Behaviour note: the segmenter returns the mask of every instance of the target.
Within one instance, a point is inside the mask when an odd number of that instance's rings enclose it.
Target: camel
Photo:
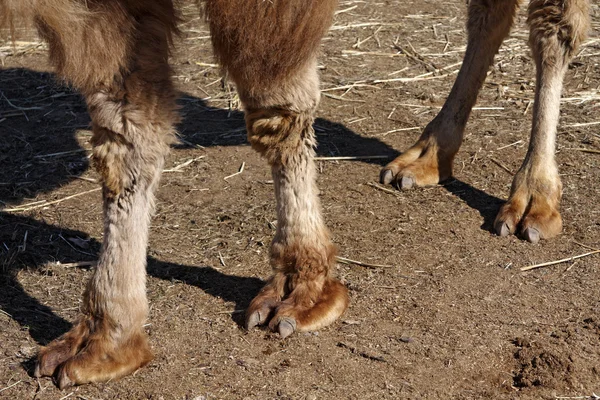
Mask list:
[[[178,14],[171,0],[0,0],[0,24],[11,27],[14,18],[32,18],[42,38],[48,42],[50,59],[58,74],[84,95],[92,122],[93,162],[101,177],[103,194],[104,238],[97,266],[85,290],[81,316],[71,330],[38,351],[35,376],[53,376],[60,387],[112,380],[130,374],[153,359],[144,326],[149,312],[145,285],[146,250],[153,200],[169,145],[176,140],[174,125],[178,120],[169,61],[169,50],[177,31]],[[273,175],[278,222],[270,253],[272,276],[250,304],[245,317],[248,330],[264,324],[284,338],[295,332],[316,330],[334,322],[349,306],[348,289],[332,275],[336,251],[322,217],[315,180],[315,135],[312,127],[320,96],[317,62],[319,42],[332,22],[337,0],[203,0],[216,57],[235,85],[244,108],[249,144],[268,161]],[[529,151],[513,182],[510,197],[497,216],[495,228],[500,236],[517,233],[532,242],[553,237],[562,230],[560,211],[561,185],[553,155],[562,82],[567,66],[586,34],[589,22],[588,0],[531,0],[529,7],[530,44],[537,69],[537,85]],[[394,183],[401,189],[436,184],[452,176],[453,158],[459,149],[468,117],[490,66],[504,38],[508,35],[519,5],[519,0],[471,0],[468,9],[468,44],[463,64],[444,107],[426,128],[416,144],[386,166],[379,177],[384,184]]]

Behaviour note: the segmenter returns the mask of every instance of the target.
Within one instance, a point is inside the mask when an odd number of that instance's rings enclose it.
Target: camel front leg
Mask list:
[[[271,265],[274,272],[268,283],[251,303],[247,312],[247,325],[248,329],[268,322],[270,328],[285,338],[295,331],[316,330],[332,323],[346,310],[349,301],[346,288],[331,275],[335,262],[336,249],[322,218],[316,183],[316,172],[314,162],[314,148],[316,144],[314,135],[312,110],[301,112],[263,109],[248,113],[247,120],[250,140],[254,147],[266,156],[271,165],[277,205],[277,231],[271,246]]]
[[[277,204],[277,232],[271,246],[271,263],[273,275],[248,308],[246,322],[249,329],[265,323],[284,338],[293,332],[317,329],[330,324],[344,312],[348,305],[348,290],[331,275],[335,260],[335,249],[321,215],[314,161],[315,134],[312,126],[320,95],[316,58],[320,41],[330,24],[337,1],[333,0],[270,1],[256,0],[213,0],[205,4],[215,53],[235,83],[246,112],[246,122],[249,140],[254,149],[263,155],[271,166]]]
[[[174,21],[172,5],[166,0],[163,8],[145,9],[135,16],[123,8],[116,9],[100,4],[80,22],[82,26],[62,26],[49,16],[47,23],[42,19],[40,29],[50,43],[51,58],[57,65],[60,73],[79,87],[85,96],[93,126],[93,159],[102,181],[103,188],[104,238],[99,260],[85,291],[81,316],[72,329],[40,350],[35,370],[35,376],[54,376],[60,388],[86,383],[112,380],[134,372],[153,358],[143,325],[149,313],[146,292],[146,249],[154,195],[173,134],[173,125],[176,119],[174,96],[167,61],[170,26],[169,17]],[[82,30],[86,35],[70,36]]]

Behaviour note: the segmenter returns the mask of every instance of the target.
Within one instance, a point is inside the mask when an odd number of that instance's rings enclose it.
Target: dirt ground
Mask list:
[[[122,380],[59,391],[49,379],[33,379],[31,371],[37,349],[66,331],[78,313],[81,294],[91,271],[85,261],[95,261],[102,237],[101,200],[94,169],[88,167],[89,119],[80,96],[54,80],[42,45],[26,31],[15,47],[2,44],[0,78],[0,267],[0,399],[244,399],[524,399],[591,398],[600,391],[600,255],[521,273],[520,267],[574,256],[600,247],[600,139],[598,122],[600,113],[600,7],[592,5],[593,32],[570,67],[566,79],[556,153],[564,187],[562,210],[565,231],[557,238],[532,245],[516,237],[500,238],[491,232],[494,216],[508,194],[512,177],[526,153],[534,93],[534,77],[523,11],[515,28],[496,59],[467,128],[464,144],[456,160],[455,178],[441,186],[402,192],[375,187],[381,166],[415,141],[421,129],[435,116],[451,86],[465,48],[465,1],[342,1],[334,24],[324,41],[320,67],[324,94],[316,126],[319,156],[387,156],[349,161],[319,160],[319,183],[325,218],[343,257],[384,266],[372,268],[339,263],[336,273],[351,290],[351,306],[341,320],[320,332],[296,334],[285,340],[265,330],[246,331],[240,326],[244,309],[269,275],[268,250],[275,220],[273,189],[268,165],[246,145],[243,118],[233,88],[223,84],[211,54],[207,29],[194,7],[185,2],[183,32],[173,59],[184,120],[179,127],[182,139],[169,156],[159,192],[148,252],[148,291],[152,313],[147,327],[156,356],[149,366]]]

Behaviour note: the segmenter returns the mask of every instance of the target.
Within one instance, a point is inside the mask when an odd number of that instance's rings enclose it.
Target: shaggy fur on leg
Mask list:
[[[0,0],[0,27],[7,26],[14,32],[13,21],[17,18],[31,19],[49,45],[50,59],[60,76],[78,88],[85,97],[93,124],[93,160],[102,180],[104,208],[104,240],[99,261],[85,292],[81,317],[71,330],[39,351],[35,376],[54,376],[60,387],[113,379],[131,373],[153,358],[142,326],[149,312],[145,288],[146,247],[153,200],[177,117],[168,61],[169,47],[178,20],[171,0]],[[247,313],[247,328],[265,324],[285,337],[296,331],[314,330],[332,323],[348,308],[348,290],[332,275],[336,251],[321,215],[314,161],[315,136],[312,126],[320,95],[316,64],[319,42],[331,23],[336,0],[204,0],[216,56],[236,84],[245,110],[249,142],[271,165],[277,204],[278,228],[271,247],[272,277],[252,302]],[[557,235],[563,227],[559,211],[561,185],[553,155],[562,82],[567,66],[589,26],[589,0],[531,0],[529,8],[530,43],[538,71],[530,146],[525,161],[514,179],[509,200],[499,212],[495,227],[500,236],[518,232],[531,242]],[[472,0],[469,6],[468,29],[469,37],[465,60],[446,103],[415,145],[383,169],[380,180],[406,188],[435,184],[451,176],[454,157],[462,142],[464,129],[488,69],[513,22],[519,0]]]
[[[169,48],[176,20],[173,4],[168,0],[145,2],[129,0],[34,0],[30,2],[0,0],[1,16],[31,15],[43,38],[49,43],[50,59],[60,76],[78,88],[85,97],[92,120],[93,161],[102,179],[104,204],[104,239],[98,263],[85,291],[81,318],[69,332],[42,349],[39,354],[35,372],[37,376],[54,376],[60,387],[91,382],[106,381],[131,373],[151,360],[152,354],[142,327],[148,315],[145,281],[146,251],[149,223],[153,208],[153,197],[170,143],[174,136],[173,126],[177,118],[168,62]]]

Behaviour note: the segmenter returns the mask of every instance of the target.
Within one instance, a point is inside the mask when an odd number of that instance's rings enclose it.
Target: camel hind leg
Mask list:
[[[427,125],[417,143],[384,167],[380,174],[380,181],[385,184],[395,184],[402,189],[410,189],[416,186],[425,186],[438,184],[452,176],[454,158],[462,143],[464,130],[468,119],[488,70],[502,42],[509,32],[519,5],[519,0],[471,0],[469,4],[467,25],[468,35],[467,49],[458,75],[447,99],[438,115]]]
[[[265,324],[285,337],[293,332],[318,329],[333,322],[344,312],[348,305],[347,289],[331,275],[336,251],[322,217],[315,180],[316,176],[314,161],[315,134],[312,126],[320,95],[316,64],[316,58],[321,37],[330,24],[336,2],[332,0],[296,0],[267,2],[260,0],[212,0],[207,3],[207,12],[216,54],[236,84],[245,109],[248,137],[253,148],[263,155],[271,166],[275,189],[278,221],[276,234],[271,246],[271,261],[273,275],[266,285],[251,303],[247,312],[247,328]]]
[[[587,0],[532,0],[529,6],[530,44],[537,69],[535,99],[531,135],[528,152],[520,169],[515,176],[508,201],[503,206],[496,217],[495,228],[497,233],[502,236],[519,231],[526,240],[536,243],[541,239],[551,238],[562,231],[562,221],[559,209],[562,192],[562,186],[554,156],[555,150],[555,141],[559,117],[560,99],[563,81],[569,63],[586,34],[589,27],[589,4]]]

